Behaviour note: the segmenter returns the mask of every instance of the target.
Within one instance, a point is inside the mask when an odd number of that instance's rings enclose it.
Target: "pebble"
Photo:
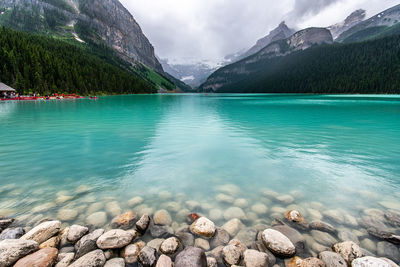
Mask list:
[[[338,243],[332,246],[333,250],[334,251],[341,255],[346,262],[350,265],[353,260],[355,259],[363,256],[361,249],[358,245],[351,241],[345,241],[347,242]]]
[[[249,204],[247,200],[243,198],[238,198],[240,199],[235,200],[234,205],[235,206],[242,208],[246,208],[250,205]]]
[[[190,227],[190,231],[195,234],[206,238],[210,238],[214,236],[216,229],[216,228],[213,222],[210,220],[204,217],[201,217],[195,221]]]
[[[271,229],[267,229],[263,231],[262,235],[262,239],[266,247],[272,252],[277,255],[285,257],[290,257],[294,255],[296,251],[295,247],[291,241],[284,235],[278,231]]]
[[[219,194],[216,196],[216,200],[219,202],[228,204],[232,204],[234,202],[234,198],[232,196],[224,194]]]
[[[316,209],[308,208],[307,210],[309,214],[312,218],[314,220],[321,220],[323,217],[321,213],[317,210]]]
[[[251,210],[257,214],[262,215],[266,214],[268,211],[268,210],[267,206],[261,203],[258,203],[254,204],[251,208]]]
[[[67,238],[68,241],[74,243],[76,242],[84,236],[89,230],[88,228],[83,226],[77,225],[72,225],[69,229],[68,233]]]
[[[294,198],[292,196],[288,195],[280,195],[276,197],[276,199],[286,205],[288,205],[294,202]]]
[[[97,246],[96,242],[100,236],[104,233],[104,229],[98,229],[82,237],[75,245],[75,250],[76,252],[75,259],[79,258],[84,255],[92,251],[97,249]]]
[[[216,259],[212,257],[207,257],[207,267],[218,267],[218,263]]]
[[[140,219],[136,222],[136,228],[140,233],[144,234],[148,228],[151,220],[149,215],[145,214],[143,215],[142,215]]]
[[[354,267],[391,267],[391,265],[387,262],[384,260],[378,258],[367,256],[368,257],[364,257],[356,259],[353,262],[352,260],[351,266]]]
[[[153,248],[148,246],[145,246],[140,252],[138,256],[138,261],[141,265],[139,266],[147,267],[151,267],[155,265],[157,260],[156,251],[157,250]]]
[[[156,266],[157,267],[171,267],[173,266],[171,258],[167,256],[163,255],[161,255],[158,260]]]
[[[14,266],[15,267],[24,267],[28,266],[43,267],[50,267],[54,265],[57,259],[58,254],[58,250],[55,248],[44,248],[34,253],[24,257],[18,260]]]
[[[209,213],[209,218],[214,221],[218,221],[223,219],[223,212],[219,209],[211,209]]]
[[[125,247],[127,245],[131,242],[133,238],[132,234],[126,231],[119,229],[115,229],[107,232],[100,236],[96,242],[97,246],[101,249],[113,249]]]
[[[196,201],[190,200],[188,201],[186,201],[185,204],[190,211],[194,211],[199,208],[201,207],[200,203]]]
[[[131,244],[122,249],[121,254],[121,255],[125,260],[126,263],[131,264],[135,263],[137,262],[137,258],[140,252],[140,250],[144,248],[146,244],[145,243],[141,241],[133,244]]]
[[[324,232],[325,232],[336,235],[337,234],[337,230],[331,225],[327,223],[320,221],[313,221],[309,224],[309,228],[313,230],[318,230]]]
[[[385,241],[381,241],[383,242],[378,242],[377,247],[377,252],[378,256],[385,257],[395,261],[398,261],[400,258],[400,252],[397,246],[395,246],[395,245]]]
[[[300,253],[304,253],[305,249],[306,249],[305,238],[300,232],[293,228],[288,226],[289,225],[276,225],[278,226],[273,226],[272,229],[278,231],[288,238],[292,243],[295,247],[297,252]],[[315,244],[319,244],[314,241],[311,243]]]
[[[361,243],[360,242],[362,248],[364,248],[373,253],[376,253],[377,249],[377,247],[376,243],[371,240],[371,239],[366,238],[362,240]]]
[[[10,266],[16,262],[19,259],[29,254],[38,250],[39,244],[35,241],[31,240],[17,239],[7,239],[0,242],[0,266]]]
[[[125,267],[125,263],[124,259],[120,258],[114,258],[109,260],[105,263],[104,267]]]
[[[306,222],[304,218],[300,212],[296,210],[292,210],[285,212],[285,218],[291,222],[301,223],[305,223]]]
[[[183,232],[178,232],[177,235],[181,241],[184,247],[190,246],[194,246],[194,237],[191,233]]]
[[[141,197],[135,197],[133,198],[128,201],[128,205],[131,207],[134,207],[138,205],[143,203],[143,198]]]
[[[229,233],[224,229],[222,228],[216,228],[216,231],[214,237],[211,239],[210,244],[213,248],[220,246],[223,246],[229,243],[230,237]]]
[[[33,240],[39,243],[40,244],[44,242],[59,232],[61,227],[61,222],[59,221],[48,221],[42,223],[35,227],[31,230],[21,237],[21,239],[28,240]]]
[[[154,219],[154,223],[158,225],[171,225],[172,221],[172,219],[168,211],[164,210],[158,210],[160,211],[156,211],[153,218]]]
[[[345,220],[343,214],[338,210],[329,210],[322,212],[324,213],[322,214],[330,220],[336,223],[341,225],[344,224]]]
[[[115,217],[122,213],[121,209],[118,202],[116,201],[110,201],[112,202],[107,202],[105,206],[105,209],[109,215],[110,214],[113,217]]]
[[[319,259],[321,259],[326,265],[326,267],[347,267],[346,261],[344,260],[342,256],[337,253],[329,251],[324,251],[319,254]]]
[[[242,243],[247,247],[250,247],[255,240],[256,240],[257,232],[254,228],[246,227],[248,228],[241,229],[238,233],[234,238],[234,239],[238,240]]]
[[[217,189],[220,192],[225,193],[230,195],[235,196],[240,192],[240,188],[237,186],[233,184],[226,184],[224,185],[218,186]]]
[[[60,209],[58,212],[57,218],[64,222],[73,221],[78,215],[78,211],[74,209],[73,209],[63,208],[65,209]]]
[[[151,247],[157,250],[158,252],[160,249],[161,244],[167,239],[159,238],[155,238],[157,239],[153,239],[147,243],[147,246]]]
[[[101,210],[104,208],[104,204],[101,202],[95,202],[97,203],[93,203],[88,207],[87,212],[88,214],[92,214]]]
[[[106,262],[106,258],[102,250],[98,249],[85,254],[69,266],[70,267],[97,267],[104,266]]]
[[[172,201],[170,202],[169,202],[165,204],[165,208],[169,211],[175,213],[179,211],[180,209],[181,211],[180,203],[178,202]]]
[[[241,251],[237,246],[233,245],[227,245],[229,246],[225,246],[222,251],[222,255],[224,263],[228,266],[239,264],[241,260],[242,255]]]
[[[248,249],[244,252],[243,256],[243,260],[244,266],[249,267],[268,267],[269,265],[269,261],[268,254],[254,250],[250,249]]]
[[[228,232],[231,237],[235,236],[243,226],[242,222],[238,219],[235,218],[235,219],[230,220],[223,225],[222,228]]]
[[[66,267],[70,265],[74,259],[75,255],[74,253],[59,253],[57,259],[57,265],[56,263],[55,267]]]
[[[127,230],[133,227],[135,223],[136,215],[134,212],[130,211],[129,211],[119,215],[112,220],[111,225],[112,228],[117,228],[125,230]]]
[[[174,231],[171,227],[167,226],[156,225],[152,225],[150,228],[150,235],[155,238],[167,238],[173,235],[174,235]]]
[[[181,246],[179,239],[175,237],[170,237],[162,242],[160,245],[159,249],[161,253],[168,255],[172,255],[176,253],[179,249]]]
[[[60,237],[58,236],[54,236],[56,237],[53,237],[44,242],[39,245],[39,249],[48,248],[56,248],[58,247],[60,242]]]
[[[87,217],[86,220],[87,223],[94,226],[95,227],[100,227],[104,226],[107,222],[107,214],[104,212],[95,212]]]
[[[7,239],[18,239],[24,235],[25,233],[24,229],[21,227],[17,227],[15,228],[8,228],[1,232],[0,237],[0,241]]]
[[[205,254],[203,250],[199,248],[191,247],[186,247],[185,249],[176,256],[175,261],[174,267],[207,267],[207,259]]]
[[[344,242],[345,241],[352,241],[357,244],[360,244],[358,237],[355,234],[348,230],[341,230],[340,232],[339,230],[338,237],[339,239]]]
[[[311,234],[315,241],[321,244],[329,247],[336,243],[337,241],[333,236],[328,233],[316,230],[312,230],[311,233]]]
[[[230,220],[235,218],[238,219],[246,219],[246,216],[244,212],[241,208],[237,207],[231,207],[227,209],[223,214],[225,220]]]

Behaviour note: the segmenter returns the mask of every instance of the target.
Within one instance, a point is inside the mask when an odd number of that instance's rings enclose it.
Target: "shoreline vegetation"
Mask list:
[[[148,200],[156,198],[162,200],[162,208],[156,210],[147,205],[148,199],[137,196],[129,200],[129,210],[122,210],[118,202],[108,199],[105,208],[97,202],[91,203],[87,215],[82,211],[83,200],[75,207],[69,206],[57,208],[58,216],[49,218],[40,215],[52,208],[48,202],[31,210],[37,214],[0,218],[0,266],[26,266],[33,262],[41,266],[70,266],[74,267],[99,266],[130,266],[197,267],[235,266],[258,267],[305,267],[344,266],[361,267],[365,266],[396,267],[400,258],[400,238],[398,234],[400,223],[400,212],[395,203],[383,203],[385,209],[364,209],[360,217],[356,218],[342,210],[327,210],[322,203],[312,202],[307,208],[297,205],[293,196],[279,194],[267,188],[263,190],[263,199],[279,201],[283,207],[268,206],[260,202],[252,205],[245,199],[235,199],[238,188],[230,183],[219,187],[220,193],[215,197],[220,201],[226,201],[228,209],[224,210],[214,210],[211,204],[206,205],[168,192],[161,192]],[[81,196],[92,193],[92,189],[84,185],[77,188],[75,193]],[[57,203],[67,203],[71,196],[57,194]],[[78,216],[84,218],[84,222],[75,221]],[[253,224],[250,215],[257,218]],[[353,230],[342,228],[351,225]],[[274,212],[267,216],[269,208]]]

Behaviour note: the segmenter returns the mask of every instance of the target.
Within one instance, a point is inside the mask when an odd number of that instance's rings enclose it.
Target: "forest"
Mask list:
[[[235,64],[222,68],[210,76],[210,82],[214,79],[228,82],[216,91],[222,93],[332,93],[367,93],[400,94],[400,35],[368,41],[349,44],[339,44],[318,46],[302,51],[298,51],[286,56],[269,58],[246,65],[246,74],[241,75],[231,71],[235,68]],[[200,89],[205,88],[206,83]]]
[[[51,38],[12,30],[4,27],[0,27],[0,81],[17,89],[20,94],[37,93],[44,95],[55,93],[77,93],[83,95],[108,94],[123,94],[152,93],[156,92],[156,87],[139,77],[114,55],[108,51],[103,51],[101,46],[95,49],[87,48]]]

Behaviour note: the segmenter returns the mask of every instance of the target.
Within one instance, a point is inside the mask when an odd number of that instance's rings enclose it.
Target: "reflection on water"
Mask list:
[[[30,222],[47,216],[58,217],[60,208],[80,211],[71,221],[84,223],[88,214],[105,209],[111,218],[113,214],[133,207],[131,199],[140,196],[144,200],[134,208],[141,212],[150,212],[165,207],[175,214],[176,221],[185,219],[178,217],[178,211],[197,211],[208,215],[213,208],[214,219],[222,223],[227,219],[223,216],[217,216],[215,210],[222,212],[232,206],[240,206],[245,214],[247,223],[251,225],[282,215],[282,211],[295,206],[311,219],[318,219],[327,210],[336,210],[355,218],[371,209],[400,209],[400,165],[398,161],[400,150],[400,96],[358,96],[214,95],[208,97],[200,95],[144,96],[106,97],[97,101],[31,102],[14,104],[0,103],[0,175],[1,191],[0,212],[6,215],[18,215]],[[269,209],[265,212],[255,212],[252,206],[260,202]],[[348,229],[357,228],[354,224],[347,224]],[[32,210],[41,215],[31,215]]]

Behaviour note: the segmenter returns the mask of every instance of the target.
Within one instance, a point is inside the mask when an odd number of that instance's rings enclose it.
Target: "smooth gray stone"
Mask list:
[[[187,247],[181,252],[176,256],[175,263],[175,267],[207,267],[207,259],[205,254],[203,250],[199,248],[191,247]]]

